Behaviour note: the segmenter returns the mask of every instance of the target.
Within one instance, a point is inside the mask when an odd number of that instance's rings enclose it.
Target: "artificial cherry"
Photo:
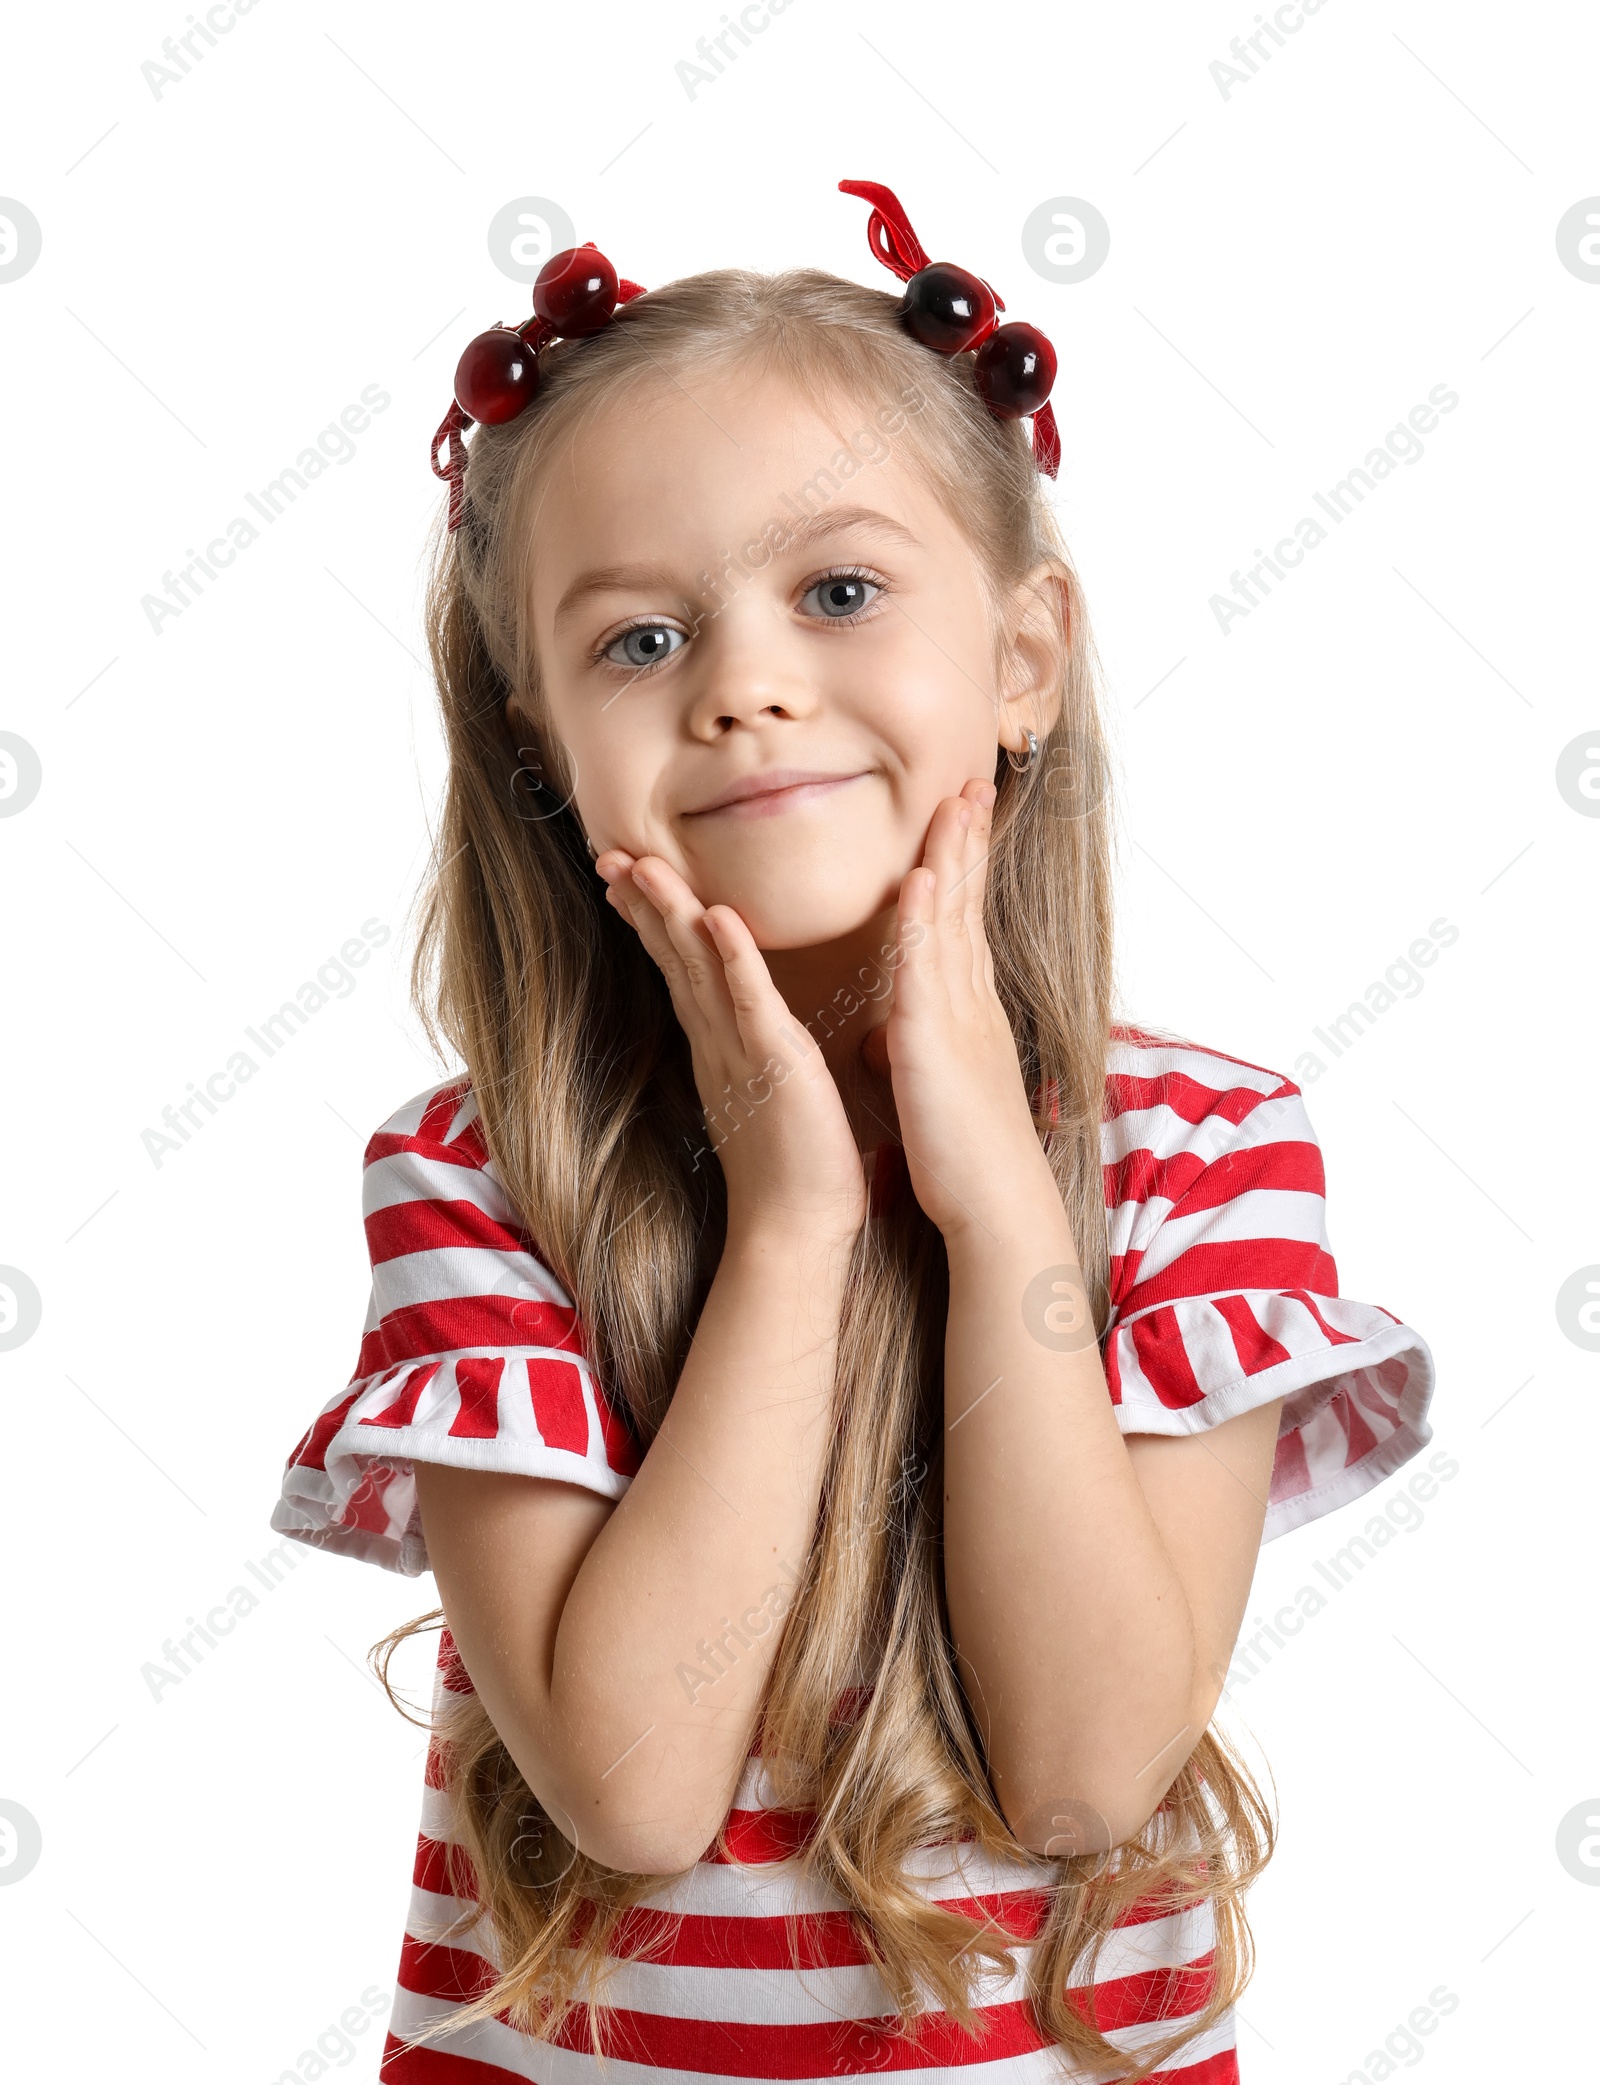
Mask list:
[[[993,331],[997,309],[994,294],[980,278],[953,263],[931,263],[906,280],[900,315],[903,323],[917,340],[943,354],[957,354],[977,345]]]
[[[517,416],[532,399],[539,379],[535,350],[513,330],[498,325],[471,340],[458,362],[454,383],[455,397],[462,411],[472,420],[488,425],[501,424]]]
[[[602,331],[618,304],[618,277],[612,264],[591,243],[556,254],[541,269],[534,284],[532,300],[535,314],[564,338],[585,337]]]
[[[979,348],[974,361],[974,382],[989,411],[1002,418],[1019,418],[1037,412],[1047,400],[1056,375],[1057,359],[1050,341],[1036,328],[1024,322],[1010,322],[995,329]]]

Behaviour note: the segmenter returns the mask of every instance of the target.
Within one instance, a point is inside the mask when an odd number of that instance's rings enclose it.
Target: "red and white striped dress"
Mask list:
[[[1422,1337],[1384,1307],[1341,1298],[1324,1224],[1322,1158],[1298,1088],[1284,1076],[1211,1050],[1123,1026],[1113,1033],[1103,1139],[1113,1315],[1102,1353],[1123,1432],[1198,1433],[1278,1396],[1285,1400],[1264,1540],[1362,1495],[1426,1445],[1434,1362]],[[1037,2028],[1022,1980],[1048,1866],[995,1866],[966,1843],[925,1847],[915,1863],[922,1888],[1017,1935],[1015,1977],[989,1971],[980,1987],[986,2033],[974,2039],[935,2010],[906,2038],[885,2027],[891,2003],[836,1901],[799,1877],[793,1849],[806,1821],[770,1802],[759,1758],[750,1759],[723,1835],[692,1872],[629,1916],[627,1952],[648,1939],[651,1960],[625,1963],[608,1986],[605,2068],[589,2051],[582,2008],[560,2043],[539,2042],[494,2017],[412,2050],[404,2039],[489,1986],[492,1936],[436,1938],[466,1908],[446,1879],[446,1806],[431,1745],[412,1893],[382,2074],[389,2085],[724,2085],[736,2079],[827,2080],[888,2071],[915,2085],[960,2069],[985,2085],[1058,2085],[1075,2076]],[[412,1576],[428,1569],[411,1468],[416,1459],[562,1479],[617,1499],[639,1465],[638,1448],[587,1366],[571,1299],[539,1260],[486,1155],[469,1081],[457,1077],[413,1098],[368,1143],[363,1196],[373,1289],[356,1373],[293,1448],[270,1522],[275,1531]],[[1102,2030],[1131,2055],[1203,2007],[1214,1931],[1208,1905],[1165,1915],[1132,1915],[1102,1956],[1092,2005]],[[1173,2085],[1228,2085],[1239,2077],[1228,2015],[1157,2076]],[[445,1629],[435,1679],[435,1701],[472,1685]],[[875,1197],[892,1171],[875,1167]]]

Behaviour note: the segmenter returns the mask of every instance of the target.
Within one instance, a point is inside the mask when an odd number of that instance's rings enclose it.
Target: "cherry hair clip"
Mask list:
[[[1004,302],[983,279],[950,262],[931,262],[895,193],[878,183],[841,180],[839,190],[872,203],[867,242],[874,256],[906,285],[899,316],[906,330],[925,345],[946,356],[974,349],[974,384],[991,414],[1003,420],[1033,415],[1033,447],[1037,470],[1054,478],[1060,465],[1059,433],[1049,399],[1058,364],[1052,344],[1035,326],[1020,322],[996,323]]]
[[[429,447],[432,472],[450,486],[448,526],[453,533],[462,519],[466,455],[463,432],[475,422],[496,426],[517,417],[534,398],[538,384],[538,349],[554,340],[589,337],[604,329],[619,304],[645,293],[642,286],[618,276],[610,261],[590,242],[557,254],[541,268],[533,286],[534,317],[515,329],[500,323],[470,340],[455,371],[453,403]],[[440,444],[448,442],[448,458],[442,469],[439,459]]]
[[[989,412],[1002,420],[1033,416],[1033,451],[1037,470],[1054,478],[1060,463],[1060,440],[1048,397],[1058,368],[1052,344],[1036,327],[1020,322],[997,323],[1003,302],[984,280],[952,263],[930,262],[895,194],[881,184],[842,180],[839,189],[873,204],[867,236],[872,254],[906,285],[898,317],[915,339],[944,356],[974,350],[974,383]],[[533,286],[533,317],[516,329],[500,323],[471,339],[456,366],[453,403],[430,444],[430,468],[449,488],[448,528],[453,533],[464,516],[465,430],[475,423],[499,426],[517,417],[538,394],[538,351],[553,340],[589,338],[603,330],[620,304],[646,293],[642,286],[620,277],[592,241],[553,256],[540,271]]]

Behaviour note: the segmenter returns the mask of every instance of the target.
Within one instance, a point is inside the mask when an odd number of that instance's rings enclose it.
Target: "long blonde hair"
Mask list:
[[[999,759],[985,919],[997,980],[1104,1338],[1109,1264],[1101,1148],[1113,984],[1109,766],[1088,617],[1019,422],[997,422],[976,398],[969,355],[938,357],[903,333],[894,296],[808,269],[770,276],[726,269],[680,280],[623,307],[601,335],[545,350],[538,401],[515,421],[474,434],[461,528],[437,534],[426,618],[449,750],[448,783],[412,972],[413,999],[435,1049],[444,1037],[467,1066],[494,1166],[544,1260],[574,1298],[591,1367],[647,1448],[669,1405],[726,1237],[721,1168],[694,1161],[705,1132],[687,1045],[655,963],[603,900],[570,799],[571,777],[545,708],[525,611],[541,484],[555,449],[634,385],[680,374],[692,386],[736,366],[777,370],[849,413],[902,412],[894,438],[958,519],[996,602],[1045,559],[1057,560],[1067,603],[1068,649],[1060,714],[1026,775]],[[816,1817],[799,1860],[842,1900],[906,2027],[932,1999],[977,2035],[976,1975],[1015,1968],[1006,1933],[925,1898],[907,1874],[914,1847],[959,1838],[998,1860],[1032,1862],[1049,1899],[1028,1972],[1040,2026],[1069,2057],[1135,2082],[1171,2061],[1239,1995],[1251,1966],[1240,1896],[1272,1851],[1272,1818],[1244,1766],[1215,1731],[1205,1733],[1136,1841],[1043,1863],[1015,1838],[998,1808],[952,1657],[940,1569],[942,1346],[949,1277],[941,1236],[907,1191],[859,1231],[837,1346],[836,1429],[818,1520],[763,1698],[760,1747],[779,1801]],[[606,1965],[629,1953],[629,1910],[664,1880],[608,1870],[564,1838],[540,1807],[474,1693],[447,1694],[431,1724],[451,1821],[446,1859],[454,1895],[476,1900],[502,1974],[478,1998],[414,2038],[422,2041],[499,2011],[532,2035],[549,2036],[581,2001],[598,2052]],[[1173,1907],[1210,1899],[1218,1922],[1214,1967],[1199,2017],[1131,2060],[1096,2028],[1084,1996],[1103,1944],[1137,1901]],[[858,1642],[872,1646],[872,1690],[854,1722],[835,1716]],[[872,464],[848,431],[817,498]],[[373,1646],[383,1679],[398,1643],[444,1617],[436,1608]],[[1191,2012],[1193,1985],[1179,1975],[1169,2016]]]

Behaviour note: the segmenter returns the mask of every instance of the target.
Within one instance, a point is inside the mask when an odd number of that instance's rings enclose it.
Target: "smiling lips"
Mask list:
[[[797,805],[814,801],[861,777],[864,771],[842,774],[816,770],[773,769],[733,784],[711,802],[688,815],[743,818],[771,816]]]

